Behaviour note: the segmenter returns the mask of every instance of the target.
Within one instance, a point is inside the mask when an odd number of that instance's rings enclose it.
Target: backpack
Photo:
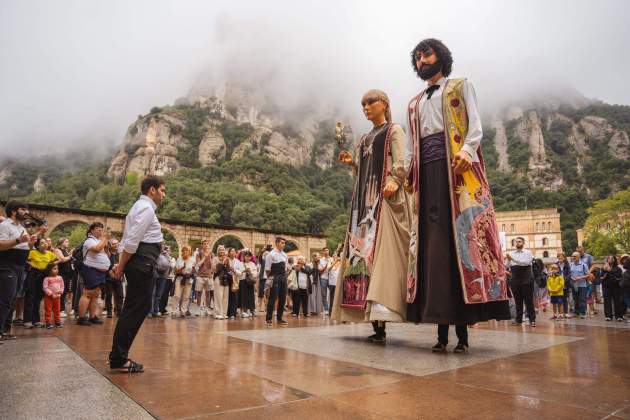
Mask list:
[[[159,275],[163,277],[166,277],[171,268],[171,264],[170,259],[168,256],[161,252],[156,261],[156,269]]]
[[[73,250],[72,255],[72,261],[76,272],[78,272],[82,270],[84,258],[85,256],[83,252],[83,248],[87,238],[83,241],[82,241],[80,245]]]
[[[544,263],[539,259],[535,259],[533,262],[532,267],[534,279],[538,287],[542,289],[547,288],[547,274],[543,271]]]

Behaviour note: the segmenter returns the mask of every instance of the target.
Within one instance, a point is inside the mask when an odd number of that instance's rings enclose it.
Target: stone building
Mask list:
[[[505,251],[511,251],[515,249],[515,238],[519,236],[525,238],[525,247],[531,251],[536,258],[540,258],[545,262],[550,262],[555,261],[557,253],[562,251],[562,243],[560,221],[560,215],[555,207],[547,209],[541,209],[514,211],[496,212],[497,222],[501,237],[502,246]]]

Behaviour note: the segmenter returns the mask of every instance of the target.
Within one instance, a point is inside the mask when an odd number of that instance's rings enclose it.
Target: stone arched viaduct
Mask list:
[[[274,241],[275,236],[280,235],[295,243],[303,254],[310,256],[313,252],[318,251],[326,245],[326,240],[323,235],[283,232],[252,228],[225,226],[204,223],[164,219],[160,218],[162,228],[171,233],[177,242],[179,250],[183,246],[195,243],[200,243],[202,239],[208,239],[212,247],[221,237],[229,235],[238,238],[245,247],[254,250]],[[124,229],[125,214],[64,208],[35,204],[29,204],[30,212],[36,216],[47,221],[49,226],[48,232],[52,232],[56,227],[69,222],[82,222],[88,224],[99,221],[113,232],[122,233]]]

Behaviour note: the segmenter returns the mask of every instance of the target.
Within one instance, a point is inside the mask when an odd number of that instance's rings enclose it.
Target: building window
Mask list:
[[[552,230],[552,226],[551,222],[548,222],[548,231],[551,231]]]
[[[501,227],[501,231],[504,232],[505,232],[505,228],[506,228],[505,224],[502,224]]]
[[[547,238],[543,238],[542,241],[542,246],[548,246],[548,240]]]
[[[513,247],[514,249],[515,245],[515,239],[512,239],[511,242],[511,247]]]
[[[511,224],[510,230],[511,228],[511,233],[514,233],[515,231],[515,225],[513,224]]]
[[[543,253],[543,257],[546,258],[550,257],[549,256],[549,252],[548,251],[544,251]]]
[[[535,226],[535,230],[537,233],[540,229],[539,223],[537,222]]]

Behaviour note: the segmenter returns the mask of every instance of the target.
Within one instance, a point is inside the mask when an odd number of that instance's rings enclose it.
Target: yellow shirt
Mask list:
[[[560,274],[554,275],[550,275],[547,280],[547,287],[550,293],[550,296],[563,296],[564,285],[565,283],[563,276]]]
[[[48,267],[49,263],[53,261],[57,258],[55,254],[50,251],[46,251],[43,253],[35,249],[29,251],[28,257],[28,261],[32,267],[38,270],[43,271]]]

